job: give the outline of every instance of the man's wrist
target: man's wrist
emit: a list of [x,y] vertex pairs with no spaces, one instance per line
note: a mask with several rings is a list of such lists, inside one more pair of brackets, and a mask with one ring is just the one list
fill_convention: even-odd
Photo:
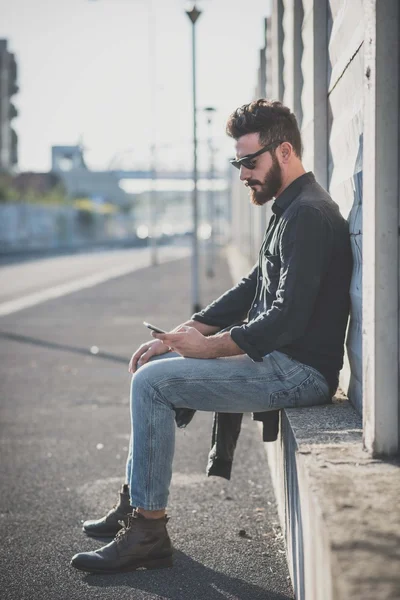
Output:
[[206,338],[208,358],[215,358],[227,356],[232,356],[244,354],[244,352],[233,340],[229,332],[224,332],[224,333],[213,335]]
[[192,319],[182,324],[186,326],[195,328],[198,331],[203,335],[206,336],[210,336],[215,334],[219,332],[221,328],[217,326],[210,325],[200,322],[202,321],[192,320]]

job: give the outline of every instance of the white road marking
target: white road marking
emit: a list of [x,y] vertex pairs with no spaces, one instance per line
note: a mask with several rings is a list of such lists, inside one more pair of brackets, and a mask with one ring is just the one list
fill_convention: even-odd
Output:
[[[54,286],[38,292],[32,293],[17,299],[0,303],[0,317],[5,316],[50,300],[54,299],[79,291],[83,289],[92,287],[105,282],[111,279],[121,277],[137,270],[149,267],[148,260],[143,263],[139,262],[121,267],[114,267],[104,272],[84,277],[67,283]],[[172,252],[159,253],[159,261],[164,263],[170,261],[179,259],[189,255],[190,250],[186,248],[174,248]]]

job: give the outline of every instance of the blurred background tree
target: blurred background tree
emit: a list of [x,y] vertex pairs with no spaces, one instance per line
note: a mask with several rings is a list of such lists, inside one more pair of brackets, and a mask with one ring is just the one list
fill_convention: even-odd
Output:
[[3,203],[12,202],[18,199],[19,194],[12,185],[12,176],[7,174],[0,174],[0,202]]

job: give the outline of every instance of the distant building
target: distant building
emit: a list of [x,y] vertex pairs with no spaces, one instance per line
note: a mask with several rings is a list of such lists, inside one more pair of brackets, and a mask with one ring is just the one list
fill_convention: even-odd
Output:
[[114,172],[100,171],[92,171],[88,169],[85,163],[82,146],[78,145],[74,146],[52,146],[52,172],[60,177],[65,187],[70,198],[89,198],[96,202],[102,202],[122,206],[130,205],[130,198],[120,186],[118,177]]
[[0,38],[0,172],[10,172],[14,170],[18,162],[18,141],[16,132],[12,127],[12,120],[16,117],[18,113],[16,108],[12,102],[12,97],[18,92],[17,77],[17,65],[14,54],[10,53],[7,48],[7,40]]
[[79,145],[74,146],[52,146],[52,171],[62,173],[79,169],[83,169],[88,170],[84,160],[83,151],[82,147]]

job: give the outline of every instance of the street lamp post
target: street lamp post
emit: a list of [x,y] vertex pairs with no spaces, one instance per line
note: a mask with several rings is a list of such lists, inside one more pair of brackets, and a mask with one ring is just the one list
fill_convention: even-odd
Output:
[[207,115],[207,123],[209,127],[208,141],[209,159],[209,174],[208,207],[208,217],[210,228],[210,237],[208,243],[207,261],[206,272],[207,277],[212,278],[215,274],[214,270],[215,228],[215,213],[214,190],[214,149],[212,137],[212,114],[217,110],[213,107],[203,108]]
[[153,1],[150,0],[148,6],[148,30],[149,52],[149,86],[152,124],[151,129],[151,133],[152,141],[150,159],[150,193],[149,197],[150,211],[150,244],[151,262],[152,266],[158,265],[157,239],[158,235],[158,196],[156,186],[157,171],[156,170],[156,112],[157,108],[156,101],[156,84],[157,74],[156,69],[157,65],[156,56],[156,33],[155,29],[156,23],[156,18],[154,10]]
[[196,38],[195,34],[196,30],[195,26],[197,20],[201,13],[194,4],[191,10],[186,12],[192,24],[192,77],[193,99],[193,187],[192,198],[193,220],[193,240],[192,263],[192,299],[193,311],[196,312],[201,309],[199,297],[200,297],[199,286],[199,254],[198,231],[198,191],[197,187],[198,181],[197,156],[197,114],[196,91]]

